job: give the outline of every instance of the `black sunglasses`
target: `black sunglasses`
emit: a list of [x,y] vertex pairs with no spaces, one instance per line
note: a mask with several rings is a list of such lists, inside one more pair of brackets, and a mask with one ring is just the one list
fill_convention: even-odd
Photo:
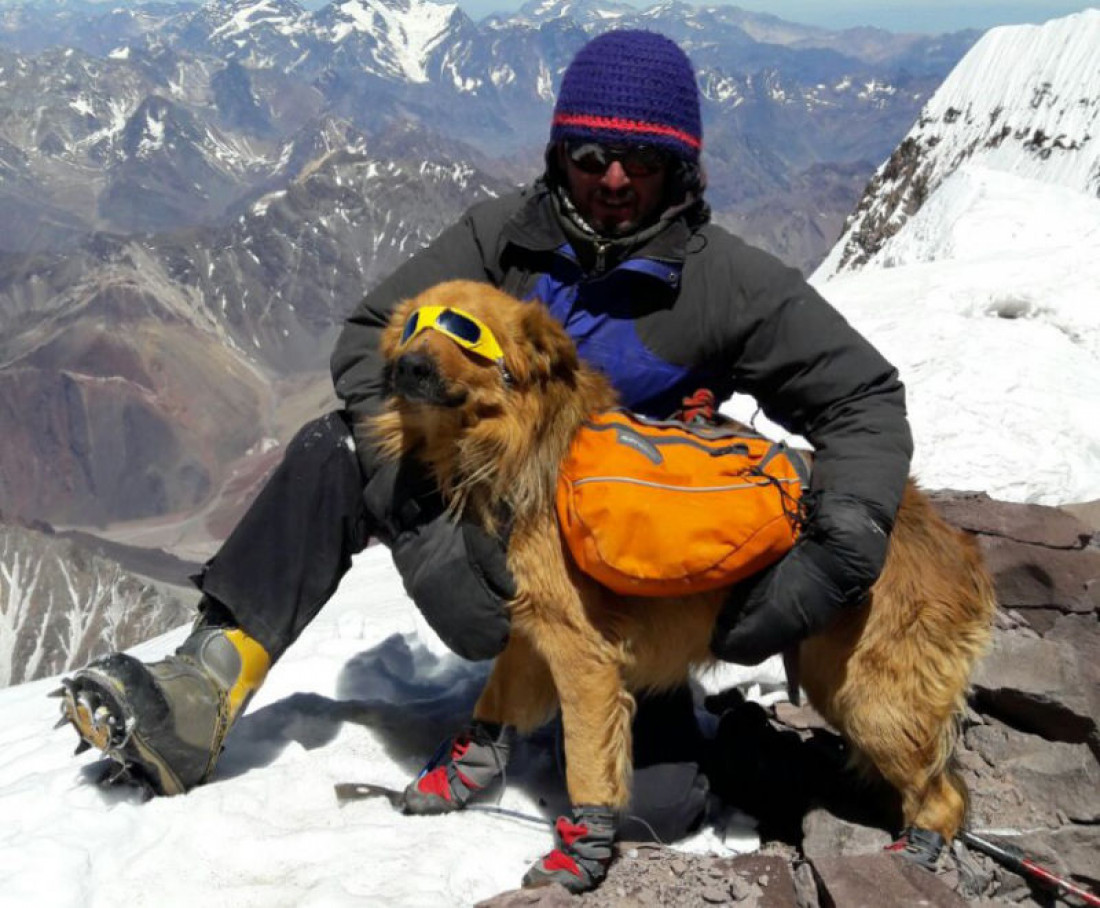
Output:
[[613,162],[618,161],[627,175],[633,177],[653,176],[668,164],[669,156],[666,152],[656,147],[644,145],[617,147],[612,147],[594,142],[566,142],[566,155],[575,167],[588,174],[603,174]]

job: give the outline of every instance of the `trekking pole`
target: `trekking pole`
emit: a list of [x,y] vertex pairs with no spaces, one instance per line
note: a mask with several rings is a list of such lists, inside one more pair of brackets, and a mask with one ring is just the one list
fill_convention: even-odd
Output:
[[1100,907],[1100,897],[1060,877],[1028,858],[1020,848],[1007,843],[991,841],[966,830],[960,830],[956,836],[966,844],[991,857],[1013,872],[1021,876],[1033,878],[1056,890],[1059,895],[1071,895],[1081,900],[1087,905]]

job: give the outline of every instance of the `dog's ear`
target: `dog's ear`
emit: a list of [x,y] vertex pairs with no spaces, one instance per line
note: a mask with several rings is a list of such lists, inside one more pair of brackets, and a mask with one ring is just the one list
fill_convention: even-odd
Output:
[[556,376],[570,376],[579,369],[579,360],[574,343],[561,325],[540,303],[528,303],[523,305],[522,329],[531,349],[535,354],[532,371],[537,378],[548,378]]

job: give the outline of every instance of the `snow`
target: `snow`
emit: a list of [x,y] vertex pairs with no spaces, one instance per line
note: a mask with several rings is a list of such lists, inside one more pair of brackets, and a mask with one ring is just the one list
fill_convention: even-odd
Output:
[[80,114],[90,116],[94,115],[95,111],[94,106],[90,100],[82,95],[74,99],[70,100],[69,105],[73,110]]
[[163,145],[165,129],[164,123],[151,113],[147,111],[145,124],[142,136],[136,152],[137,157],[145,157],[159,150]]
[[1100,373],[1100,200],[1066,188],[969,164],[952,175],[880,254],[882,265],[815,282],[819,290],[897,366],[907,387],[909,414],[917,443],[913,472],[926,488],[980,489],[1005,500],[1051,504],[1100,499],[1100,428],[1096,419]]
[[[529,816],[530,820],[477,810],[440,818],[405,818],[380,799],[337,805],[333,785],[358,780],[402,788],[443,738],[467,719],[486,669],[451,656],[420,620],[402,592],[385,549],[375,547],[362,554],[332,600],[277,666],[229,737],[215,779],[185,796],[144,802],[132,791],[102,789],[90,782],[102,764],[89,753],[74,760],[72,729],[48,730],[56,703],[45,696],[58,682],[50,679],[0,691],[0,816],[0,904],[45,907],[120,904],[136,906],[282,906],[385,905],[389,908],[470,904],[518,884],[528,865],[552,847],[548,820],[565,805],[551,737],[520,747],[499,807]],[[752,831],[735,827],[725,843],[711,827],[681,847],[736,852],[759,846]],[[176,647],[187,632],[181,629],[131,650],[138,658],[154,659]],[[773,663],[753,674],[772,688],[778,679]],[[538,805],[539,796],[548,800],[547,814]]]
[[424,83],[429,80],[425,67],[429,55],[444,35],[457,5],[409,0],[401,3],[371,2],[367,0],[345,0],[332,6],[341,16],[340,23],[334,31],[333,40],[338,42],[356,31],[377,36],[380,24],[386,40],[394,54],[397,67],[406,78],[415,83]]
[[211,33],[211,37],[215,39],[227,40],[261,26],[269,27],[279,34],[290,37],[302,30],[294,15],[288,14],[287,10],[272,0],[260,0],[255,3],[238,7],[222,24]]

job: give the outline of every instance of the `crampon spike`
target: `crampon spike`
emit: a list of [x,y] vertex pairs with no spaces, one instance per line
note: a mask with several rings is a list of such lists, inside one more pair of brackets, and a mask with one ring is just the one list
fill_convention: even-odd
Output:
[[73,755],[76,756],[81,754],[88,750],[91,746],[88,741],[81,739],[78,743],[74,751]]

